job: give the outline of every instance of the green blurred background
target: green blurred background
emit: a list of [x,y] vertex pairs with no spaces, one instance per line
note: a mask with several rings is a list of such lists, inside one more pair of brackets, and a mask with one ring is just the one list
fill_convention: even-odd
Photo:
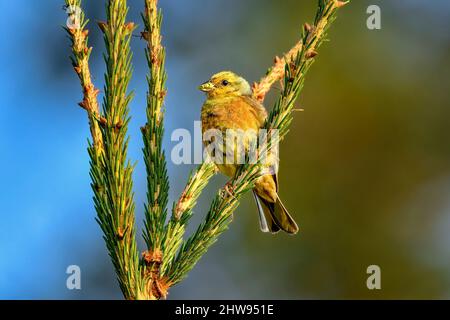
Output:
[[[395,1],[355,0],[341,11],[329,34],[330,41],[321,47],[316,62],[310,70],[299,103],[305,112],[297,113],[289,135],[281,146],[280,196],[301,227],[297,236],[263,234],[259,231],[255,204],[251,195],[247,196],[235,214],[230,228],[201,260],[186,280],[171,290],[169,299],[272,299],[317,298],[321,299],[450,298],[450,151],[449,138],[450,4],[446,1],[399,0]],[[73,154],[68,162],[46,181],[63,178],[68,194],[44,222],[48,230],[58,234],[54,238],[41,231],[34,232],[31,241],[49,238],[35,249],[40,251],[37,270],[20,273],[12,271],[25,266],[21,257],[8,264],[3,260],[4,274],[9,275],[0,287],[1,297],[85,299],[122,298],[98,228],[89,190],[88,159],[85,149],[88,132],[85,116],[75,105],[80,97],[77,81],[70,67],[68,41],[58,27],[66,21],[57,1],[52,1],[51,20],[33,22],[43,30],[48,30],[45,48],[37,53],[50,55],[51,75],[44,81],[61,92],[44,118],[50,123],[60,122],[73,130],[58,146],[55,157],[64,152]],[[167,135],[165,145],[169,151],[176,143],[170,141],[170,132],[177,127],[193,129],[193,121],[198,120],[203,97],[195,88],[212,74],[223,69],[233,70],[252,82],[258,80],[271,64],[274,56],[286,51],[298,40],[302,24],[313,19],[317,1],[275,0],[182,1],[169,0],[161,2],[165,16],[163,33],[168,55]],[[133,41],[135,74],[131,87],[137,91],[132,110],[130,158],[139,161],[135,174],[135,184],[138,226],[142,226],[145,179],[140,151],[141,141],[138,128],[144,122],[145,88],[145,68],[142,43],[137,36]],[[189,229],[191,233],[202,219],[215,192],[226,180],[218,176],[203,195]],[[92,22],[93,67],[97,85],[101,85],[103,43],[99,32]],[[65,269],[68,264],[80,264],[83,274],[83,291],[69,291],[65,287]],[[170,165],[172,201],[180,192],[191,167]],[[382,30],[368,30],[366,9],[371,3],[381,6]],[[381,267],[381,290],[368,290],[366,268],[373,263]],[[103,4],[98,1],[87,6],[88,15],[94,21],[104,18]],[[130,20],[138,21],[143,1],[131,1]],[[31,218],[16,214],[9,222],[20,230],[21,221]],[[28,246],[11,242],[8,248],[13,253]],[[22,186],[7,192],[8,197],[21,192]],[[10,204],[10,212],[18,211],[17,204]],[[49,92],[40,91],[33,94],[38,97]],[[45,289],[38,279],[47,279]],[[269,109],[273,95],[265,103]],[[52,165],[44,161],[42,168]]]

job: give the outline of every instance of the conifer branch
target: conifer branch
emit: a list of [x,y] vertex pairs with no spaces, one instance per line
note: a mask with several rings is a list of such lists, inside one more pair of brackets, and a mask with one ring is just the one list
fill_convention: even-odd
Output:
[[205,220],[198,228],[196,232],[186,241],[183,244],[176,258],[172,262],[168,271],[168,277],[171,287],[184,279],[189,271],[195,266],[198,261],[209,248],[227,228],[232,219],[233,213],[236,209],[242,196],[253,188],[254,182],[259,176],[260,167],[258,163],[253,165],[242,167],[234,179],[220,190],[216,195],[211,205]]
[[173,219],[182,221],[186,219],[190,215],[190,211],[195,207],[198,198],[209,180],[217,171],[217,167],[207,158],[198,168],[194,173],[190,175],[189,179],[187,184],[175,206],[173,212]]
[[[299,53],[303,50],[304,44],[309,48],[308,53],[311,59],[317,54],[317,50],[325,36],[326,31],[332,22],[333,16],[331,12],[344,6],[349,1],[343,1],[335,0],[331,1],[319,0],[318,9],[314,25],[312,26],[307,23],[304,26],[305,32],[312,36],[308,39],[304,39],[304,33],[302,38],[283,58],[275,57],[273,66],[269,69],[264,77],[257,83],[253,83],[253,97],[259,101],[263,102],[267,93],[268,93],[275,82],[282,80],[285,74],[285,68],[286,64],[296,58]],[[322,11],[326,7],[331,11],[327,13]],[[311,64],[314,60],[310,60]]]
[[287,133],[293,118],[292,113],[295,104],[303,87],[306,74],[318,54],[317,50],[326,38],[327,31],[335,19],[337,10],[349,2],[335,0],[319,0],[316,15],[313,26],[305,22],[303,30],[300,49],[296,55],[286,62],[282,92],[275,104],[269,115],[265,125],[266,129],[278,129],[278,132],[280,141],[284,138]]
[[65,1],[70,23],[64,28],[67,32],[71,40],[72,55],[71,59],[74,69],[80,80],[83,92],[83,101],[78,104],[87,111],[94,152],[98,159],[103,152],[103,139],[99,123],[101,117],[99,109],[99,105],[97,97],[99,92],[95,87],[92,81],[89,63],[90,55],[93,49],[88,46],[88,36],[89,32],[86,28],[89,20],[85,19],[85,15],[81,8],[81,0],[67,0]]
[[146,55],[148,66],[150,71],[147,78],[148,86],[146,115],[147,123],[142,129],[144,144],[144,157],[147,175],[147,202],[145,206],[145,221],[144,238],[147,244],[148,251],[144,252],[145,273],[148,284],[148,289],[155,298],[164,298],[167,293],[165,279],[161,276],[160,267],[166,258],[165,245],[168,240],[166,224],[169,184],[165,154],[162,145],[164,130],[164,102],[167,90],[165,86],[167,75],[165,68],[165,49],[162,43],[161,29],[162,21],[162,14],[157,9],[158,0],[145,0],[145,9],[142,17],[145,27],[142,37],[147,42]]
[[193,213],[193,209],[196,205],[198,199],[206,186],[217,171],[216,165],[208,159],[206,159],[189,178],[188,182],[179,199],[174,205],[171,218],[167,226],[166,239],[164,249],[165,258],[162,262],[161,267],[161,274],[167,274],[176,256],[178,251],[182,244],[186,226]]
[[281,80],[284,76],[285,72],[286,61],[291,61],[298,53],[302,47],[303,43],[301,40],[282,58],[276,56],[274,59],[274,65],[268,70],[266,75],[258,83],[254,83],[252,87],[253,97],[262,103],[265,99],[266,94],[270,91],[274,83]]
[[144,157],[147,174],[147,203],[145,207],[145,224],[144,237],[146,241],[149,253],[161,252],[164,239],[169,187],[165,154],[162,148],[162,142],[164,131],[164,113],[163,106],[166,93],[165,83],[167,77],[165,67],[165,49],[161,43],[162,39],[161,34],[162,14],[158,11],[157,4],[158,0],[145,0],[145,10],[142,16],[145,27],[142,37],[147,41],[146,55],[150,73],[147,79],[148,83],[147,104],[146,114],[147,116],[147,123],[142,129],[144,144]]
[[175,256],[182,242],[186,224],[191,216],[193,208],[202,191],[215,171],[215,167],[212,163],[204,162],[190,178],[186,187],[178,202],[174,206],[171,218],[167,224],[165,223],[167,214],[167,199],[169,188],[165,157],[162,147],[164,113],[163,108],[164,98],[166,94],[165,82],[167,77],[165,69],[165,49],[161,42],[162,38],[161,33],[162,15],[157,6],[158,0],[145,0],[145,10],[142,16],[145,27],[142,37],[147,41],[146,55],[150,72],[148,79],[149,92],[147,99],[147,123],[143,130],[144,142],[145,146],[144,151],[148,180],[148,204],[146,208],[146,229],[144,234],[148,247],[148,251],[144,253],[144,261],[147,266],[147,271],[150,290],[157,296],[166,296],[165,288],[169,286],[164,276],[168,266]]
[[103,32],[107,51],[105,58],[107,66],[105,93],[103,104],[104,116],[100,115],[96,96],[99,91],[94,89],[90,77],[88,59],[92,49],[87,47],[87,31],[84,29],[87,23],[82,12],[80,0],[66,0],[66,5],[75,7],[77,12],[81,13],[81,30],[68,28],[69,34],[73,35],[74,61],[75,69],[79,75],[84,89],[85,99],[81,105],[88,111],[93,141],[88,150],[91,160],[91,168],[90,172],[94,194],[94,202],[97,213],[97,220],[104,234],[104,239],[115,269],[120,287],[126,299],[141,299],[147,297],[139,268],[139,257],[135,240],[134,213],[134,206],[131,175],[133,168],[127,160],[127,146],[128,104],[131,98],[126,91],[131,77],[131,55],[129,45],[131,35],[135,24],[125,22],[128,9],[125,0],[110,0],[107,4],[107,21],[99,24]]
[[105,59],[107,67],[105,90],[105,96],[103,106],[106,121],[102,129],[105,142],[104,170],[105,186],[105,195],[97,205],[98,221],[104,233],[104,237],[118,277],[119,284],[126,299],[136,299],[146,295],[141,277],[135,233],[134,201],[132,187],[132,175],[133,167],[127,159],[128,140],[127,131],[129,120],[129,103],[132,96],[127,92],[132,71],[131,62],[130,41],[135,25],[126,21],[128,10],[127,0],[109,0],[107,4],[107,21],[99,24],[103,32],[106,49]]

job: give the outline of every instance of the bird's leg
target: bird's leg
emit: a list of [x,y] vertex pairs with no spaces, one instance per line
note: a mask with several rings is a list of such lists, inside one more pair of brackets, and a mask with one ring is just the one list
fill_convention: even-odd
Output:
[[[223,195],[224,199],[226,195],[227,195],[232,198],[235,198],[234,186],[233,185],[232,180],[229,180],[225,185],[223,189],[224,189],[225,194]],[[234,220],[234,211],[231,215],[231,220]]]

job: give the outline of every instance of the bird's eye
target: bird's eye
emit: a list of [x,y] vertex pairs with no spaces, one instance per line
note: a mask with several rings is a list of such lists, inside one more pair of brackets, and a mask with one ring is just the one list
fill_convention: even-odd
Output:
[[229,85],[229,81],[225,80],[223,80],[222,83],[223,86],[225,86]]

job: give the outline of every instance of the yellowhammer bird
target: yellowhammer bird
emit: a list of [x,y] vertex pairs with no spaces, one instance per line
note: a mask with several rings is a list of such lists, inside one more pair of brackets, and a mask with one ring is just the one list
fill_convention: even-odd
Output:
[[[211,79],[200,86],[200,90],[206,93],[207,97],[201,112],[202,130],[203,134],[209,130],[218,130],[225,135],[228,129],[245,131],[252,130],[256,132],[263,127],[267,114],[265,108],[257,101],[252,98],[252,89],[246,80],[230,71],[225,71],[213,75]],[[298,233],[298,227],[294,220],[289,214],[278,196],[278,184],[276,172],[261,176],[257,181],[253,190],[259,213],[261,231],[277,233],[280,229],[290,234]],[[239,165],[235,160],[231,163],[226,161],[222,163],[216,163],[222,173],[230,177],[234,176]],[[224,159],[226,159],[226,153],[230,151],[230,147],[224,146]],[[235,151],[233,146],[233,159],[236,160]],[[248,140],[245,148],[248,148]]]

